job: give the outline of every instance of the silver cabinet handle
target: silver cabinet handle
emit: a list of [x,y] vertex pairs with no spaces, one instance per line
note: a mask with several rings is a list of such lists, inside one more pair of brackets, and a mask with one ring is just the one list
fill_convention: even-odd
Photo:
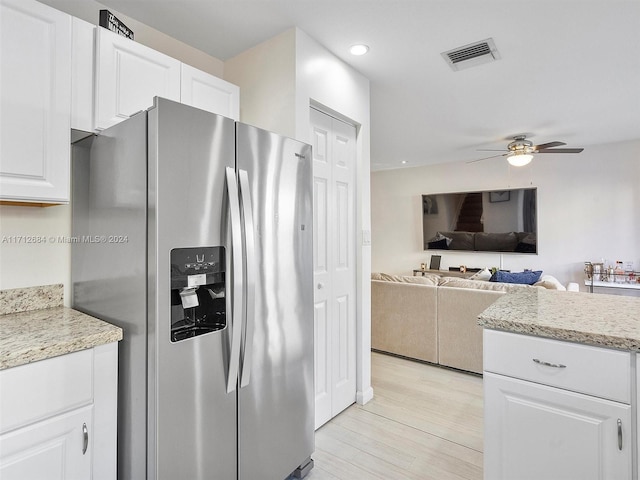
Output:
[[533,361],[534,362],[541,365],[556,368],[566,368],[566,365],[560,364],[556,364],[547,362],[534,358]]
[[88,447],[89,436],[88,435],[88,429],[86,423],[83,423],[83,429],[82,427],[83,433],[83,445],[82,454],[85,455]]
[[227,311],[227,318],[231,320],[231,333],[230,337],[231,345],[229,356],[229,366],[227,382],[227,393],[233,392],[236,388],[238,376],[243,308],[242,296],[243,280],[241,225],[238,189],[234,168],[226,167],[226,189],[228,197],[228,210],[231,234],[231,249],[232,261],[231,276],[233,280],[232,289],[231,312]]
[[622,424],[621,419],[619,419],[617,420],[618,432],[618,446],[619,450],[622,450],[623,446],[622,428]]
[[240,388],[245,387],[249,384],[252,362],[253,340],[255,325],[255,298],[256,278],[255,241],[255,233],[251,194],[249,180],[247,171],[239,169],[238,174],[240,190],[240,201],[242,209],[242,214],[244,233],[246,287],[246,291],[243,322],[245,326],[245,331],[243,337],[244,344],[241,348],[241,355],[242,361],[240,375]]

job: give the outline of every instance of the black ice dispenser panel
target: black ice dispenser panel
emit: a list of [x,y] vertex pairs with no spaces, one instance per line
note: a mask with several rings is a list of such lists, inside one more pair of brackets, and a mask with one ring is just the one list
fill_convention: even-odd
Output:
[[171,250],[171,341],[176,342],[207,333],[224,329],[226,325],[225,304],[225,247],[197,247],[175,249]]

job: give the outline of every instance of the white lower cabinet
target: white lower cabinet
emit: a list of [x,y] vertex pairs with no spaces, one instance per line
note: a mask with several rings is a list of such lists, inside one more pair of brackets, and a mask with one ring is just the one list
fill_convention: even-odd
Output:
[[631,406],[535,383],[487,373],[484,377],[485,389],[485,480],[512,480],[571,479],[580,480],[631,479],[632,471],[631,424]]
[[52,480],[83,480],[91,478],[91,455],[89,451],[89,432],[93,431],[92,418],[93,406],[88,406],[37,423],[0,436],[0,478],[7,480],[47,479]]
[[116,480],[117,396],[117,342],[0,371],[0,479],[5,480],[73,480],[77,479]]
[[624,480],[633,478],[633,440],[635,433],[632,411],[630,353],[523,335],[485,330],[484,406],[485,410],[484,475],[485,480],[603,480],[607,479]]

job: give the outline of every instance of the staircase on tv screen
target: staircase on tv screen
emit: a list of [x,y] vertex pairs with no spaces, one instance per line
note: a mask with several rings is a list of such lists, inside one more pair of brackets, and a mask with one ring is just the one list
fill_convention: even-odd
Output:
[[455,231],[478,232],[483,232],[484,230],[481,220],[483,212],[482,197],[482,193],[467,193],[466,195],[459,213]]

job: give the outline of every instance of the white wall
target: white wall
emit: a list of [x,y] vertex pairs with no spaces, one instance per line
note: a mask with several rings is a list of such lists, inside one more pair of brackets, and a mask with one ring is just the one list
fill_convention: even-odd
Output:
[[59,237],[69,237],[71,233],[71,209],[69,205],[54,206],[42,208],[38,207],[10,206],[2,205],[0,209],[0,290],[15,288],[63,283],[65,304],[68,306],[70,278],[70,244],[59,241]]
[[584,261],[609,260],[634,260],[636,270],[640,270],[640,165],[640,140],[588,147],[579,155],[538,155],[529,166],[519,168],[511,167],[501,158],[471,164],[459,163],[374,172],[371,178],[372,200],[372,270],[407,275],[422,262],[427,263],[431,254],[422,250],[421,195],[435,192],[475,190],[490,190],[534,186],[538,188],[538,227],[539,255],[469,253],[442,251],[442,269],[463,264],[469,267],[494,266],[519,271],[525,268],[541,269],[546,273],[556,276],[563,284],[570,282],[583,283]]
[[296,63],[295,50],[295,29],[290,29],[226,61],[224,67],[226,80],[240,86],[240,121],[293,138],[296,134],[295,113]]

